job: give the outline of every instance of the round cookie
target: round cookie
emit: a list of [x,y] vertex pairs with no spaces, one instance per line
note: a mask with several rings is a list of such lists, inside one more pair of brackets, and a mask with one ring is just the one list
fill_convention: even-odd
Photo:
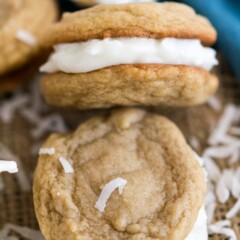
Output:
[[99,5],[85,10],[72,13],[65,13],[60,21],[52,26],[51,34],[46,35],[46,42],[50,46],[54,44],[84,41],[91,39],[113,38],[128,37],[142,37],[162,39],[168,37],[190,39],[200,39],[203,44],[210,45],[216,41],[216,32],[215,30],[207,19],[201,16],[196,14],[194,10],[186,5],[177,3],[166,2],[164,3],[149,3],[110,5]]
[[189,106],[204,103],[208,97],[214,93],[218,86],[218,79],[213,75],[201,69],[182,65],[163,65],[153,64],[149,65],[138,64],[134,65],[119,65],[106,68],[88,73],[74,74],[69,74],[61,72],[49,74],[45,75],[41,82],[41,90],[47,102],[53,105],[65,107],[74,107],[82,109],[95,108],[104,108],[116,105],[128,106],[145,105],[185,106]]
[[[77,72],[75,65],[74,72],[68,70],[64,71],[61,67],[66,68],[68,60],[80,64],[78,59],[72,60],[71,56],[84,56],[89,66],[96,66],[89,58],[104,62],[104,57],[97,55],[99,46],[90,45],[76,46],[76,51],[64,49],[71,44],[83,43],[90,44],[90,39],[118,39],[120,45],[127,39],[134,39],[137,48],[137,38],[158,40],[167,39],[173,39],[186,41],[195,39],[199,39],[199,44],[210,45],[216,41],[216,32],[207,19],[196,14],[193,9],[185,5],[177,3],[140,3],[138,4],[100,5],[83,11],[64,14],[62,20],[52,26],[51,34],[47,36],[45,41],[48,46],[55,45],[55,52],[42,69],[49,73],[42,80],[41,88],[46,101],[52,105],[70,107],[75,107],[80,109],[103,108],[115,106],[157,105],[174,106],[189,106],[204,103],[210,95],[214,94],[218,87],[218,79],[207,70],[195,65],[190,65],[179,62],[173,63],[175,58],[167,63],[146,62],[142,59],[131,62],[124,62],[112,64],[83,72]],[[193,62],[205,61],[209,57],[198,57],[202,52],[195,52]],[[57,62],[55,70],[49,70],[53,64],[53,60],[65,59],[61,63]],[[118,52],[110,48],[109,52],[116,55],[124,54],[123,50]],[[108,51],[106,41],[103,46],[107,47],[104,52],[100,47],[101,54]],[[187,50],[191,53],[190,47],[186,44]],[[203,51],[210,51],[201,46]],[[180,57],[184,53],[178,53]],[[82,55],[77,52],[83,51]]]
[[42,38],[46,33],[49,26],[57,17],[57,7],[54,0],[42,0],[40,4],[39,1],[27,0],[0,0],[0,50],[1,54],[0,59],[0,77],[24,66],[28,62],[36,55],[40,52],[42,45]]
[[[63,135],[53,134],[42,147],[49,148],[55,147],[55,153],[51,155],[40,155],[34,179],[34,201],[36,214],[42,231],[47,240],[83,239],[102,240],[138,240],[142,239],[147,240],[155,239],[162,240],[183,240],[190,233],[203,202],[206,187],[204,173],[192,151],[175,125],[164,117],[159,116],[137,109],[129,109],[114,110],[109,117],[99,116],[91,119],[81,125],[74,133]],[[103,214],[94,207],[103,187],[114,178],[122,178],[128,180],[121,196],[115,190],[108,200]],[[74,173],[65,173],[59,161],[59,156],[67,159],[74,169]]]

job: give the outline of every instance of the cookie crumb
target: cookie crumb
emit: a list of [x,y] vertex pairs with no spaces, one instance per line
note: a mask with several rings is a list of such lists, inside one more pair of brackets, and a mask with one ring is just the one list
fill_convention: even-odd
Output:
[[128,110],[123,112],[124,111],[118,111],[118,114],[114,114],[112,118],[112,120],[114,123],[117,129],[118,129],[122,130],[127,129],[132,125],[141,121],[143,118],[146,112],[142,110],[132,108]]

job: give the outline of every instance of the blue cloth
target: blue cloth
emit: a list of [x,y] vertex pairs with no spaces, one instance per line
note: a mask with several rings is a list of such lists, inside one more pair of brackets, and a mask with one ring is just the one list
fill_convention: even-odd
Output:
[[238,80],[240,85],[240,0],[181,0],[183,1],[178,1],[189,5],[193,7],[198,13],[207,17],[211,22],[217,30],[218,34],[217,46],[223,53]]

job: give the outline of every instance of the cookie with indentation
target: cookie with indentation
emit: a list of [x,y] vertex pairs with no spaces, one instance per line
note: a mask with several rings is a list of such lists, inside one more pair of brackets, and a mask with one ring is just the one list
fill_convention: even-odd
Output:
[[218,78],[209,72],[217,63],[215,51],[207,46],[213,44],[216,39],[216,32],[207,19],[196,14],[193,9],[185,5],[177,3],[139,3],[137,4],[103,5],[77,12],[65,14],[60,22],[53,25],[51,32],[46,38],[47,45],[54,45],[54,52],[46,63],[41,67],[41,71],[49,73],[42,80],[41,88],[44,96],[49,104],[65,107],[75,107],[80,109],[105,108],[113,106],[154,105],[177,106],[189,106],[204,103],[210,95],[214,94],[218,86]]
[[57,17],[57,7],[54,0],[44,0],[39,3],[38,1],[26,0],[16,1],[18,0],[0,0],[0,53],[0,77],[4,76],[20,69],[34,59],[42,50],[44,44],[42,39],[45,34],[47,34],[47,27],[55,21]]
[[[34,201],[36,214],[42,231],[47,240],[83,239],[102,240],[119,240],[127,239],[138,240],[142,239],[177,240],[183,240],[191,232],[203,202],[205,191],[205,178],[203,170],[197,161],[193,152],[187,144],[181,133],[173,123],[164,117],[149,113],[139,109],[128,108],[113,111],[109,116],[97,116],[85,122],[73,133],[64,135],[52,134],[42,147],[55,149],[55,153],[51,155],[40,155],[34,179]],[[105,211],[100,211],[96,203],[106,184],[117,179],[124,180],[125,186],[119,194],[117,190],[112,192],[106,203]],[[66,173],[59,159],[66,159],[74,170]]]

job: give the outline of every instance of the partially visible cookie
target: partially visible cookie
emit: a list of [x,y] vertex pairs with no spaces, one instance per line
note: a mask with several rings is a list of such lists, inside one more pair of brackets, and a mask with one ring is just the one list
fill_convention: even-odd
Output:
[[73,2],[80,5],[81,6],[91,6],[99,4],[118,4],[133,3],[148,2],[152,2],[155,0],[70,0]]
[[114,105],[125,106],[157,105],[172,106],[191,106],[205,102],[208,97],[216,91],[218,84],[218,79],[213,75],[201,69],[180,65],[161,65],[153,64],[149,65],[138,64],[134,65],[119,65],[106,68],[88,73],[74,74],[69,74],[61,72],[45,75],[41,82],[41,88],[47,102],[53,105],[64,107],[73,107],[82,109],[97,108],[103,108],[110,107]]
[[172,2],[166,2],[164,3],[156,3],[122,4],[118,5],[112,4],[100,5],[84,10],[71,13],[65,13],[61,21],[53,25],[51,33],[46,36],[48,44],[51,45],[61,43],[67,43],[85,41],[92,39],[115,38],[121,38],[119,37],[130,38],[136,37],[140,38],[145,37],[158,39],[167,38],[200,39],[204,45],[212,45],[216,40],[216,31],[208,20],[204,17],[196,14],[192,8],[186,5]]
[[22,86],[30,81],[38,71],[40,65],[46,60],[49,55],[49,51],[45,50],[41,52],[41,54],[36,56],[32,58],[30,62],[15,70],[2,76],[0,74],[0,95],[4,95],[8,93],[12,92],[22,87]]
[[[175,125],[164,117],[159,116],[137,109],[131,109],[114,110],[110,116],[99,116],[91,119],[84,123],[73,133],[64,135],[53,134],[44,144],[45,152],[49,148],[54,149],[56,153],[40,155],[34,179],[34,199],[35,209],[41,230],[47,240],[64,240],[68,239],[75,240],[85,239],[100,240],[168,240],[184,240],[192,230],[203,202],[205,191],[205,180],[204,171],[198,163],[194,154]],[[104,187],[113,180],[120,178],[126,182],[121,195],[117,191],[113,191],[102,212],[95,205]],[[65,159],[71,166],[74,172],[66,173],[59,160]]]
[[[54,0],[42,0],[41,3],[39,1],[27,0],[23,0],[19,1],[15,0],[0,0],[0,54],[0,76],[2,76],[18,69],[28,63],[35,56],[40,52],[42,45],[43,47],[42,40],[43,36],[48,33],[46,30],[50,24],[56,20],[57,16],[57,7]],[[1,81],[0,86],[1,88]]]
[[193,9],[183,4],[164,2],[166,3],[145,3],[96,6],[90,9],[65,14],[60,22],[53,25],[51,29],[51,34],[46,37],[46,43],[54,46],[54,52],[40,70],[48,73],[42,80],[41,86],[43,95],[49,104],[58,106],[75,107],[80,109],[105,108],[116,106],[152,105],[173,106],[191,106],[206,102],[209,96],[215,93],[218,87],[218,78],[209,72],[218,63],[215,50],[206,46],[214,43],[216,39],[216,32],[207,19],[196,14]]

